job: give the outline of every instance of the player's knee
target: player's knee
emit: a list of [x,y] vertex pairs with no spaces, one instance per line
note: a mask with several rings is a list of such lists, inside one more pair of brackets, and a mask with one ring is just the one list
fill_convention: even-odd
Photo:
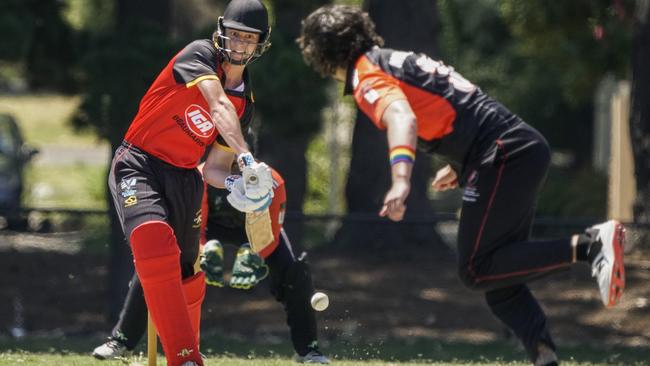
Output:
[[278,301],[283,303],[297,301],[301,301],[301,299],[307,299],[314,291],[310,268],[308,263],[303,260],[297,260],[288,266],[284,274],[276,284],[275,286],[272,286],[271,291],[274,296]]
[[460,265],[458,268],[458,276],[462,284],[468,289],[474,291],[481,291],[480,286],[476,278],[475,274],[471,271],[467,265]]
[[150,221],[142,224],[133,229],[130,236],[130,241],[136,267],[140,279],[147,279],[157,277],[164,276],[178,269],[180,253],[173,231],[167,223],[160,221]]

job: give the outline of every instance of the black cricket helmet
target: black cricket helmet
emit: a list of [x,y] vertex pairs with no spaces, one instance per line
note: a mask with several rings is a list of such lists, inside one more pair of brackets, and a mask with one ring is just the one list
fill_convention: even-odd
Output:
[[[245,65],[259,58],[271,45],[270,41],[271,27],[269,26],[268,13],[266,8],[260,0],[231,0],[224,12],[222,16],[218,18],[217,28],[213,34],[213,41],[217,49],[229,63],[237,65]],[[230,39],[225,35],[227,29],[232,29],[259,34],[259,40],[253,53],[239,52],[226,47],[226,40]],[[232,53],[239,53],[243,56],[238,60],[231,57]]]

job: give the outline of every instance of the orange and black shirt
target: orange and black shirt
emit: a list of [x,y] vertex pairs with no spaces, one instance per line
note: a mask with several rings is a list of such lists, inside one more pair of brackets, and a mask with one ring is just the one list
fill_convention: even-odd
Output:
[[[206,149],[215,141],[227,148],[227,144],[219,134],[209,112],[209,106],[196,84],[205,79],[221,80],[223,86],[225,81],[225,74],[221,65],[222,59],[212,42],[206,39],[192,42],[172,58],[153,83],[140,102],[139,109],[124,138],[126,142],[172,165],[183,168],[196,168]],[[242,131],[246,131],[252,119],[253,111],[253,99],[248,72],[244,71],[244,91],[226,90],[226,94],[235,107],[242,126]]]
[[474,142],[484,121],[489,119],[482,106],[492,101],[480,89],[464,78],[451,67],[426,55],[375,47],[359,57],[348,70],[344,93],[353,95],[359,109],[380,129],[385,129],[381,118],[387,107],[396,100],[404,100],[409,103],[415,115],[417,122],[418,150],[439,154],[459,172],[463,172],[466,161],[475,149]]

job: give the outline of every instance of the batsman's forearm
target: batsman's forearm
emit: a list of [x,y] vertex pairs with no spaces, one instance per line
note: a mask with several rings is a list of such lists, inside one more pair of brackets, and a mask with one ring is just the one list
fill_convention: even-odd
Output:
[[219,81],[217,80],[207,79],[196,84],[209,106],[211,116],[217,130],[231,148],[238,154],[249,152],[249,149],[242,134],[240,122],[235,107],[228,98]]
[[236,112],[229,100],[227,101],[221,101],[212,111],[213,118],[217,129],[228,145],[238,155],[244,153],[249,152],[249,148],[243,136],[238,118],[236,118]]

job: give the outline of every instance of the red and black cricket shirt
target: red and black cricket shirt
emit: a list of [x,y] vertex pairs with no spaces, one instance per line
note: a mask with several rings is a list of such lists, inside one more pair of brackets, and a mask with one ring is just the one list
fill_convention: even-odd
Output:
[[[192,42],[172,58],[153,83],[140,102],[139,109],[125,136],[125,141],[154,156],[172,165],[183,168],[193,168],[197,166],[207,147],[215,141],[227,148],[225,140],[220,136],[210,115],[208,104],[197,86],[200,81],[208,79],[216,79],[225,84],[225,74],[221,66],[222,58],[211,40],[205,39]],[[241,92],[226,90],[226,94],[235,107],[242,126],[242,131],[246,131],[252,119],[253,109],[253,99],[248,72],[244,71],[245,88]]]

